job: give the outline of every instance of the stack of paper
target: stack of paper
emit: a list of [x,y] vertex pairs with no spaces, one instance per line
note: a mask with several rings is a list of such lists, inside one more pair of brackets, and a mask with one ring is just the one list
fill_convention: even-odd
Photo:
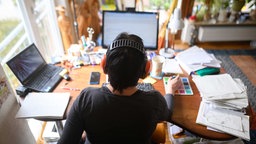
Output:
[[21,107],[17,113],[16,116],[16,118],[33,118],[46,119],[50,119],[54,120],[63,119],[65,111],[69,102],[70,97],[70,93],[40,93],[34,92],[36,93],[29,93],[26,97],[24,101],[22,102]]
[[212,67],[219,68],[221,67],[220,63],[222,63],[218,60],[217,60],[213,54],[209,54],[203,49],[196,46],[194,46],[181,52],[177,54],[175,58],[180,65],[184,70],[185,71],[189,74],[198,70],[208,67]]
[[243,109],[248,106],[248,99],[246,90],[246,86],[244,85],[240,79],[234,79],[228,74],[220,74],[218,75],[212,75],[206,76],[200,77],[202,76],[193,75],[193,79],[200,93],[202,100],[198,114],[196,122],[199,124],[205,125],[211,128],[228,133],[247,140],[250,140],[249,125],[249,116],[244,114]]

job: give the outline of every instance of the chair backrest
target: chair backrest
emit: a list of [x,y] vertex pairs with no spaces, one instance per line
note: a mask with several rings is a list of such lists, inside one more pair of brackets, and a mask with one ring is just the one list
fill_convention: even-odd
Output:
[[157,144],[164,143],[166,142],[166,136],[167,132],[166,123],[162,122],[160,123],[158,123],[156,128],[153,134],[151,139],[152,139],[153,142]]

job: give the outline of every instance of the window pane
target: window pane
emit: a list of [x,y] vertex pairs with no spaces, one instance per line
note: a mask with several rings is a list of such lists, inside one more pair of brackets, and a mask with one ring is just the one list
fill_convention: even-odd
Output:
[[15,29],[21,22],[21,21],[18,9],[16,4],[15,1],[1,1],[0,6],[1,11],[3,11],[0,14],[0,26],[1,24],[0,31],[0,58],[1,56],[0,61],[1,61],[3,57],[7,55],[9,51],[15,44],[21,36],[25,33],[24,28],[23,31],[20,27],[15,33],[12,33]]
[[15,2],[17,1],[1,1],[0,4],[0,9],[7,12],[4,12],[0,13],[0,26],[1,24],[0,31],[0,59],[1,65],[0,65],[3,69],[8,80],[13,90],[20,84],[16,77],[13,74],[5,63],[10,58],[18,53],[25,48],[26,45],[28,45],[28,40],[25,31],[24,27],[20,18],[20,13],[16,3]]

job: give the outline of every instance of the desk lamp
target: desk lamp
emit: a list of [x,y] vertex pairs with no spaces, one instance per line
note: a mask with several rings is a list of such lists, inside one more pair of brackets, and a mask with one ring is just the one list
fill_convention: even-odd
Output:
[[[180,30],[184,27],[184,23],[182,19],[181,18],[181,12],[179,8],[175,8],[174,13],[171,18],[169,22],[166,30],[165,43],[165,48],[160,49],[159,54],[167,58],[171,58],[174,57],[175,52],[174,49],[175,34],[176,34],[178,30]],[[170,49],[168,46],[168,37],[169,29],[171,30],[172,40],[172,46]]]

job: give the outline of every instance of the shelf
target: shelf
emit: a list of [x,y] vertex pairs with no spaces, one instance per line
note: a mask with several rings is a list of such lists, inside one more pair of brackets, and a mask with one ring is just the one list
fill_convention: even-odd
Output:
[[197,26],[209,26],[213,27],[224,26],[256,26],[256,21],[247,21],[243,23],[228,22],[219,22],[215,23],[203,22],[195,22],[194,25]]

